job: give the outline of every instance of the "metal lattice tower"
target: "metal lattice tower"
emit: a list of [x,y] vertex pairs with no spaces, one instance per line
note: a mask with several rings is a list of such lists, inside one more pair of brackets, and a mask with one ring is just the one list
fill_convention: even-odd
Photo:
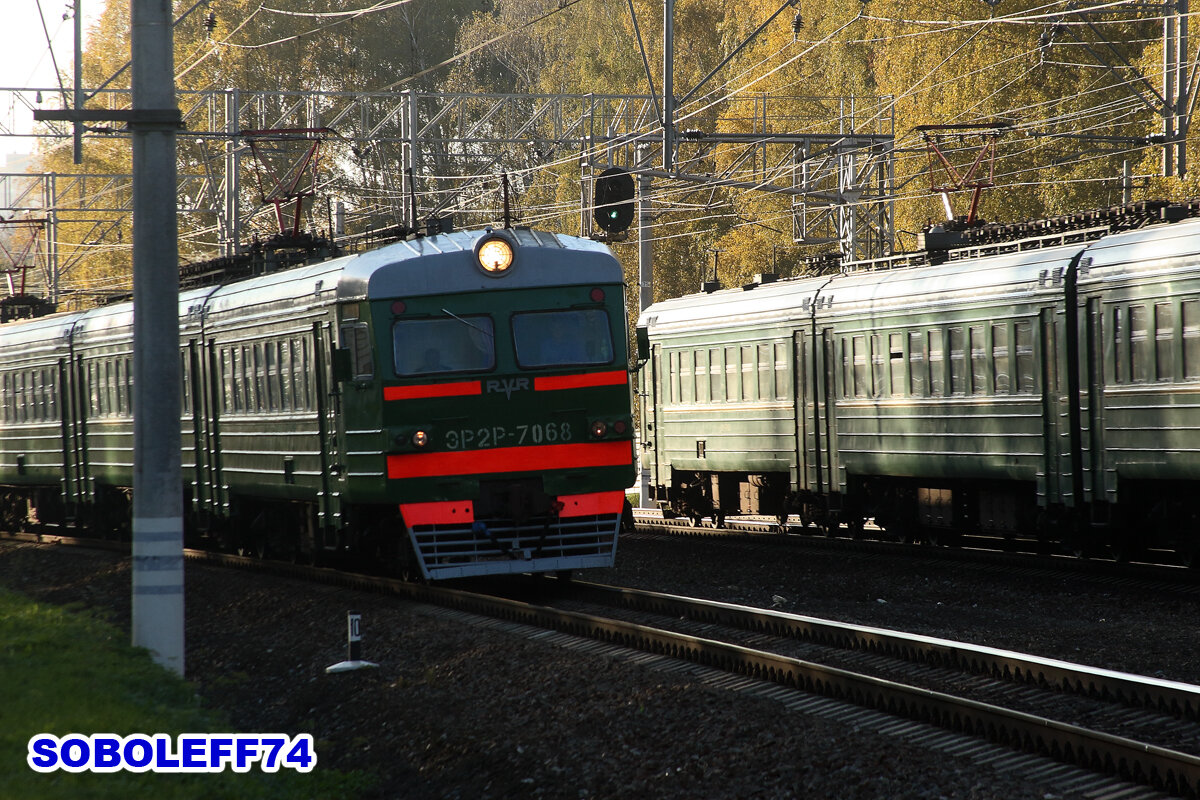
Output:
[[[759,96],[731,100],[689,121],[684,108],[681,126],[693,122],[698,129],[681,129],[673,145],[672,171],[646,167],[661,162],[662,135],[651,96],[458,94],[415,92],[255,92],[231,90],[177,93],[186,133],[180,136],[179,211],[199,218],[220,255],[234,255],[246,244],[253,219],[273,217],[274,207],[260,205],[242,189],[250,185],[248,131],[325,128],[337,134],[323,144],[320,192],[327,198],[352,202],[377,226],[400,225],[414,230],[444,214],[471,215],[493,191],[500,171],[519,176],[533,174],[547,164],[578,164],[582,170],[580,233],[591,235],[588,185],[592,174],[616,163],[655,180],[658,193],[686,187],[721,187],[791,196],[794,240],[801,244],[839,242],[845,255],[863,258],[891,253],[892,109],[886,100],[867,108],[843,98],[794,98]],[[128,214],[130,175],[38,175],[38,191],[22,190],[12,212],[46,213],[50,240],[56,223],[86,222],[101,231],[115,215]],[[331,204],[316,202],[308,210],[313,228],[333,228]],[[97,92],[95,104],[117,109],[129,106],[126,90]],[[69,137],[73,131],[68,123],[49,122],[44,137]],[[0,184],[32,180],[27,176],[0,176]],[[33,97],[38,89],[11,90]],[[70,260],[52,271],[70,271]],[[58,200],[73,197],[69,208]]]

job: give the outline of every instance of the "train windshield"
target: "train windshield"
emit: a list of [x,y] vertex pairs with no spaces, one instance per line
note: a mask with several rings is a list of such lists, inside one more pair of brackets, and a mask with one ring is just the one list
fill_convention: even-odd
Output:
[[522,313],[513,315],[512,328],[518,365],[524,368],[576,365],[598,365],[611,363],[614,355],[609,317],[604,309],[576,310]]
[[400,320],[394,323],[393,334],[396,375],[401,376],[412,376],[442,373],[492,370],[495,364],[494,325],[489,316],[473,316],[461,317],[452,315],[442,318]]

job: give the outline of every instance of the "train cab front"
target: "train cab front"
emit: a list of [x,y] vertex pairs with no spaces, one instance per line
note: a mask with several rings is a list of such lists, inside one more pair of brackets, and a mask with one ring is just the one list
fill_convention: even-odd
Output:
[[590,251],[522,245],[516,237],[493,235],[475,247],[475,265],[453,265],[488,277],[481,285],[464,277],[462,290],[397,297],[390,300],[388,334],[394,377],[382,385],[383,420],[390,444],[385,460],[388,497],[398,504],[413,553],[426,579],[525,572],[543,572],[612,566],[626,490],[634,481],[630,387],[627,366],[623,283],[619,265]]

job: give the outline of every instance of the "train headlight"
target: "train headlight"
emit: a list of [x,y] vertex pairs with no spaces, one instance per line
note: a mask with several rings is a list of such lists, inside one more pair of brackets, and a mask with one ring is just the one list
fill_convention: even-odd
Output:
[[422,430],[418,430],[412,435],[411,440],[414,447],[421,448],[427,446],[429,439],[428,433]]
[[602,438],[607,432],[607,426],[605,422],[597,420],[590,425],[590,432],[593,438]]
[[512,266],[514,255],[513,248],[510,242],[504,238],[497,236],[493,236],[482,241],[477,249],[477,258],[480,266],[488,275],[500,275],[508,271]]

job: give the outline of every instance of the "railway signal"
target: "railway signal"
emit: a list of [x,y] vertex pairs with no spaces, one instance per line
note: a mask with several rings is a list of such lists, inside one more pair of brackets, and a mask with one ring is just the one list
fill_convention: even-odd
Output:
[[612,167],[605,170],[596,178],[593,191],[593,213],[596,224],[605,231],[611,233],[619,233],[628,229],[634,219],[634,206],[635,184],[631,175],[624,168]]

